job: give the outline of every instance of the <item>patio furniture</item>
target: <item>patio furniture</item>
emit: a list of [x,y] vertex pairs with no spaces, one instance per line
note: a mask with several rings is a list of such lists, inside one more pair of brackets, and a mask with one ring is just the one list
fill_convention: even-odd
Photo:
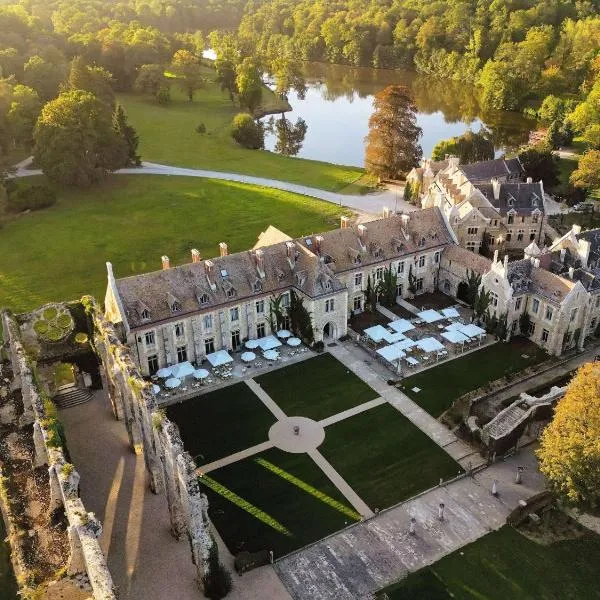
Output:
[[271,360],[275,361],[279,358],[279,354],[277,351],[273,350],[268,350],[263,353],[263,357],[267,360]]
[[400,319],[391,322],[387,325],[397,333],[402,333],[402,334],[415,329],[414,325],[405,319]]
[[368,336],[373,342],[378,343],[385,339],[386,336],[390,335],[387,329],[381,325],[375,325],[375,326],[368,328],[364,330],[364,334]]
[[272,350],[272,349],[280,347],[283,344],[275,337],[271,335],[265,337],[258,340],[258,346],[264,351]]
[[158,385],[154,384],[153,386],[152,384],[152,391],[154,395],[156,395],[160,393],[161,389]]
[[177,378],[170,378],[166,380],[165,385],[168,389],[173,389],[179,387],[181,384],[181,380]]
[[442,309],[441,312],[446,318],[458,318],[461,316],[460,315],[456,309],[452,307]]
[[300,346],[302,342],[301,341],[299,338],[295,337],[292,337],[287,340],[287,345],[292,347],[296,347]]
[[292,335],[292,333],[288,330],[287,330],[284,329],[277,332],[277,337],[281,339],[286,339],[291,337]]
[[246,348],[251,350],[259,348],[260,346],[259,340],[248,340],[245,344],[245,346]]
[[427,337],[418,341],[417,344],[424,352],[435,352],[439,350],[443,350],[444,348],[443,344],[436,339],[432,337]]
[[204,380],[208,378],[210,374],[208,370],[204,369],[199,369],[195,371],[194,370],[193,376],[195,379],[200,380]]
[[444,319],[444,315],[432,309],[431,309],[418,313],[418,317],[422,320],[427,323],[433,323]]
[[254,361],[256,358],[256,354],[253,352],[244,352],[240,357],[242,361],[248,363]]
[[171,377],[171,371],[170,367],[166,367],[158,370],[156,374],[159,377],[165,379]]
[[222,350],[209,354],[206,357],[207,359],[213,367],[219,367],[232,362],[235,360],[224,350]]
[[414,367],[415,366],[419,365],[420,363],[416,358],[410,357],[406,357],[405,359],[408,364]]
[[171,373],[174,378],[182,378],[193,374],[195,369],[189,361],[185,361],[174,365],[170,367]]

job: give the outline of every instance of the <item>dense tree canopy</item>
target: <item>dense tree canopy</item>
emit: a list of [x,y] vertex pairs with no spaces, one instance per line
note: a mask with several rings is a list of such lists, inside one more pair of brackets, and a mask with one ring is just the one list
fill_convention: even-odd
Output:
[[45,105],[38,120],[35,135],[35,159],[49,179],[57,183],[85,187],[102,180],[107,173],[128,164],[128,148],[123,138],[114,130],[112,113],[107,105],[89,92],[80,90],[72,90],[61,94],[54,100]]
[[405,176],[410,169],[417,166],[422,156],[422,150],[418,142],[422,132],[416,123],[416,108],[408,89],[401,86],[389,86],[375,96],[374,104],[375,110],[369,121],[369,133],[366,139],[366,148],[365,165],[368,171],[381,178],[396,179]]
[[483,128],[478,132],[468,131],[463,135],[439,142],[434,148],[432,152],[432,158],[435,160],[443,160],[447,154],[458,156],[463,164],[494,159],[494,143],[491,137],[491,133]]
[[600,187],[600,150],[590,150],[583,155],[579,161],[578,168],[571,174],[570,181],[575,187],[586,189],[592,189],[596,187]]
[[556,492],[570,502],[590,507],[600,507],[600,362],[584,364],[571,382],[565,395],[558,403],[553,420],[543,433],[539,450],[540,468]]

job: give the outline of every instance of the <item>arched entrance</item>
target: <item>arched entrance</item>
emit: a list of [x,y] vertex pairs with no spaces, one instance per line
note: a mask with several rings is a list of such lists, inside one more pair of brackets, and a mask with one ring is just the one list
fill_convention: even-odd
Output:
[[337,328],[335,324],[331,322],[327,322],[323,329],[323,340],[326,341],[337,339]]

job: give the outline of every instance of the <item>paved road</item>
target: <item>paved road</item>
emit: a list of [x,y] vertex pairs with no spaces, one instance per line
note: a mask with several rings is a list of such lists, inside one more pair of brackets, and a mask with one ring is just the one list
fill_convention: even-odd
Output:
[[[384,207],[406,212],[412,212],[417,208],[402,200],[403,187],[397,186],[383,192],[364,195],[350,195],[337,193],[283,181],[234,173],[177,167],[148,162],[143,162],[142,167],[121,169],[116,174],[156,175],[207,178],[235,182],[272,188],[299,194],[322,200],[358,211],[370,214],[381,214]],[[17,165],[16,177],[24,177],[42,174],[41,170],[27,170],[27,166],[32,160],[28,158]]]

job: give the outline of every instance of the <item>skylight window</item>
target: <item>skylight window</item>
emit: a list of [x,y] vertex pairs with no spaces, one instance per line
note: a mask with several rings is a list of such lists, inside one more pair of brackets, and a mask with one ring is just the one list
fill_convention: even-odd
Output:
[[311,246],[312,244],[312,240],[310,238],[306,238],[305,241],[305,242],[307,246]]
[[222,277],[227,277],[228,275],[228,273],[226,269],[221,269],[221,271],[220,272]]

